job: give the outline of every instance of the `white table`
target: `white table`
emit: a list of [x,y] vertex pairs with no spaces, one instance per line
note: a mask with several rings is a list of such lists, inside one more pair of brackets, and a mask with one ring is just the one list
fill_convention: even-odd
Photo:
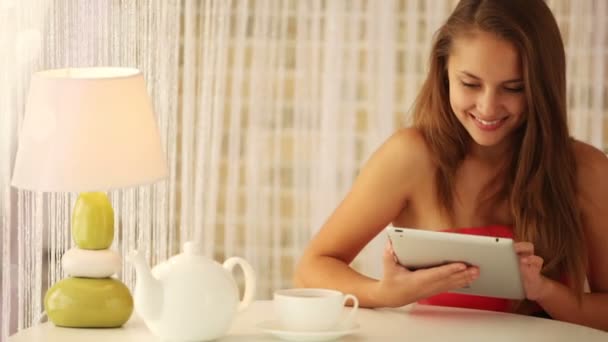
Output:
[[[563,341],[608,342],[608,333],[577,325],[546,319],[510,314],[473,310],[420,305],[396,309],[360,309],[357,320],[361,328],[354,334],[343,337],[339,341],[529,341]],[[55,342],[74,342],[78,341],[97,342],[116,342],[159,341],[148,330],[140,319],[133,317],[124,327],[116,329],[81,329],[59,328],[49,323],[44,323],[22,331],[10,337],[8,342],[42,341]],[[237,315],[229,334],[218,341],[280,341],[274,337],[265,334],[256,327],[259,322],[275,319],[271,301],[256,301],[245,311]]]

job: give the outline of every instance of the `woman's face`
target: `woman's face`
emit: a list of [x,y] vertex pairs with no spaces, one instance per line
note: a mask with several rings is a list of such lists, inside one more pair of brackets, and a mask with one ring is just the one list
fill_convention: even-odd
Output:
[[515,46],[509,42],[493,34],[476,30],[473,34],[459,37],[454,40],[448,62],[449,94],[451,107],[456,116],[475,142],[479,145],[486,147],[496,146],[507,139],[523,122],[526,109],[526,103],[520,58]]

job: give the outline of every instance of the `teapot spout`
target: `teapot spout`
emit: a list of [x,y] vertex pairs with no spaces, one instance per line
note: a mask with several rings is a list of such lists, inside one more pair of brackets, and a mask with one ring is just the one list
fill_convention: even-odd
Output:
[[136,281],[134,295],[134,303],[136,312],[145,320],[158,318],[162,309],[163,288],[161,282],[153,276],[149,266],[141,253],[137,251],[133,251],[128,258],[129,262],[134,265],[136,273]]

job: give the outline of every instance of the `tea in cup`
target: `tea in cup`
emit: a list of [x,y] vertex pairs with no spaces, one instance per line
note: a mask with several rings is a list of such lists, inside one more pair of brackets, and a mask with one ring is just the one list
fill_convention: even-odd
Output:
[[[307,288],[294,288],[275,291],[273,300],[275,312],[283,328],[292,331],[326,331],[339,326],[351,326],[359,305],[358,299],[354,295],[346,294],[336,290]],[[348,300],[352,300],[352,308],[348,314],[344,316],[344,306]]]

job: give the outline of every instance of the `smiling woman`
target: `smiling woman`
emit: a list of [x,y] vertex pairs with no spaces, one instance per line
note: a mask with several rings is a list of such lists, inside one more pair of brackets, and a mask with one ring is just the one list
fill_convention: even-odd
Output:
[[[431,70],[419,96],[414,113],[414,126],[421,132],[433,153],[437,166],[435,186],[440,208],[446,212],[452,227],[471,226],[470,218],[499,213],[507,219],[500,223],[513,227],[515,238],[534,243],[538,254],[545,259],[544,273],[556,279],[567,273],[576,292],[581,294],[586,264],[584,234],[579,214],[580,206],[575,195],[577,164],[573,152],[580,143],[570,141],[567,125],[565,62],[565,53],[558,26],[550,11],[542,1],[500,4],[495,1],[461,1],[444,26],[439,30],[431,56]],[[459,208],[467,208],[475,214],[468,213],[459,221]],[[498,222],[479,219],[477,225],[494,224]],[[472,197],[462,197],[461,192],[475,193]],[[514,80],[517,88],[508,87]],[[475,188],[468,182],[480,185]],[[433,96],[436,91],[442,96]],[[523,87],[523,91],[512,91]]]
[[455,39],[452,45],[448,62],[449,98],[452,111],[474,140],[481,146],[493,146],[500,142],[506,148],[511,142],[504,138],[509,135],[522,124],[525,119],[526,101],[523,84],[521,63],[517,49],[513,44],[506,40],[497,38],[495,34],[486,32],[482,30],[473,30],[468,34]]
[[[567,126],[565,50],[556,20],[543,0],[461,0],[445,23],[438,31],[432,46],[429,71],[413,109],[413,126],[396,132],[380,147],[363,168],[348,195],[325,223],[306,251],[299,265],[295,280],[302,286],[329,287],[357,295],[363,307],[399,306],[418,301],[434,305],[457,306],[540,315],[608,330],[608,272],[599,266],[608,263],[608,254],[603,246],[608,243],[608,181],[608,160],[601,151],[571,138]],[[446,230],[467,234],[508,237],[515,239],[514,252],[519,256],[519,270],[526,298],[524,302],[446,293],[473,283],[484,269],[458,262],[421,270],[409,270],[397,264],[389,243],[384,254],[384,271],[381,280],[369,279],[348,266],[364,246],[390,223],[395,226],[431,230]],[[591,293],[583,293],[585,277],[589,279]]]

